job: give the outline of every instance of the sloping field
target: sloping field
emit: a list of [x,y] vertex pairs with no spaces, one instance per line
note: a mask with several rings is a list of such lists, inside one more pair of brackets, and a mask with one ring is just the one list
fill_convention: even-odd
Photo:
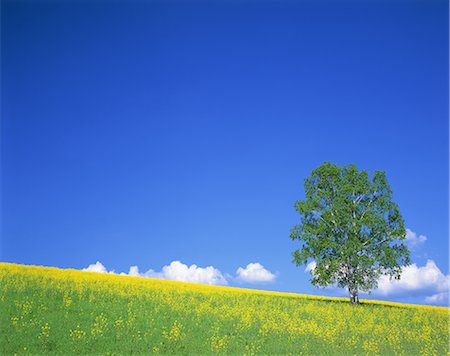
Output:
[[400,354],[434,354],[443,355],[448,353],[449,308],[425,307],[388,303],[367,302],[354,307],[345,300],[201,285],[144,278],[102,274],[0,263],[0,354],[95,354],[166,353],[189,354],[227,353],[236,354]]

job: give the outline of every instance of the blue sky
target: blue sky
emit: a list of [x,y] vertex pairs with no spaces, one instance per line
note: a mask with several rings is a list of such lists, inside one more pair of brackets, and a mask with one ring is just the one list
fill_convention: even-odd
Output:
[[[413,256],[416,269],[408,271],[415,286],[387,286],[380,298],[399,301],[444,303],[449,264],[448,251],[448,4],[444,1],[232,1],[69,1],[3,1],[1,14],[2,120],[2,220],[1,261],[82,269],[100,260],[102,268],[128,273],[130,266],[139,266],[141,273],[151,269],[149,275],[166,277],[177,265],[185,275],[222,277],[231,285],[306,293],[339,295],[339,291],[313,289],[303,268],[292,265],[291,252],[299,246],[289,239],[289,230],[299,219],[293,207],[295,199],[303,198],[303,180],[319,165],[328,160],[340,165],[355,163],[359,169],[385,171],[415,245]],[[434,278],[422,278],[431,271]]]

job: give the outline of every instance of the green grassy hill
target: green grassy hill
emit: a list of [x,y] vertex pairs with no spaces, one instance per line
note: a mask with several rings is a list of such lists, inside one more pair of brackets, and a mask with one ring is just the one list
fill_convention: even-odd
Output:
[[364,302],[356,307],[341,299],[210,286],[143,278],[102,274],[0,263],[0,355],[15,354],[131,354],[166,353],[189,354],[227,353],[236,354],[398,354],[448,354],[449,308],[426,307],[388,303]]

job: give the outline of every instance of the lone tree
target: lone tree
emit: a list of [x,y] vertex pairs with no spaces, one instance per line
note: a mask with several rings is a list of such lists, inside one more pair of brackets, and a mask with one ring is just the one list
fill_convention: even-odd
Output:
[[301,222],[292,228],[290,236],[292,240],[301,240],[301,248],[293,252],[294,261],[297,266],[315,261],[315,268],[311,269],[311,284],[322,287],[335,283],[339,288],[348,288],[351,303],[359,303],[358,291],[368,292],[377,287],[379,277],[384,274],[396,279],[400,279],[401,267],[410,263],[409,251],[406,245],[400,242],[406,238],[404,222],[397,205],[392,200],[392,193],[384,172],[376,171],[370,181],[367,171],[358,171],[355,165],[340,167],[330,163],[325,163],[312,172],[311,176],[305,179],[304,187],[307,199],[295,201],[295,208],[301,216]]

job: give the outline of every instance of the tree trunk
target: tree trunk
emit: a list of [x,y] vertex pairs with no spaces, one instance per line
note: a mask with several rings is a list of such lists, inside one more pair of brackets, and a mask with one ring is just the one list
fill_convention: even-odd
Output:
[[359,304],[359,300],[358,291],[357,289],[355,290],[349,290],[350,296],[350,302],[353,304]]

